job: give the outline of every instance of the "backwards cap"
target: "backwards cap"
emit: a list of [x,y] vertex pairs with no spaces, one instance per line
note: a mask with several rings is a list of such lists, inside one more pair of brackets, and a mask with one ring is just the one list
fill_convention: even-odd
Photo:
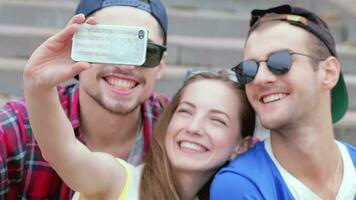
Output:
[[[314,35],[322,41],[328,49],[333,56],[337,57],[335,41],[327,25],[319,16],[312,12],[304,8],[296,7],[289,5],[282,5],[280,6],[274,7],[264,10],[256,9],[251,12],[250,27],[249,34],[260,24],[267,21],[271,21],[276,20],[285,21],[291,24],[302,28],[308,31]],[[332,118],[334,124],[341,119],[347,111],[348,107],[348,94],[342,73],[341,71],[338,81],[336,85],[332,90],[331,94],[332,104]]]

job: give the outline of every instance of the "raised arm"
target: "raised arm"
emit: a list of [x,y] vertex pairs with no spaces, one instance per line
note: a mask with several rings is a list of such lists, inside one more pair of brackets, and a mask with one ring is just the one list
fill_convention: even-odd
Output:
[[[58,84],[73,77],[77,74],[89,68],[91,64],[84,62],[73,62],[70,57],[71,43],[73,35],[78,28],[85,20],[84,15],[76,15],[71,19],[66,28],[43,43],[31,56],[26,66],[23,78],[25,95],[31,127],[44,157],[51,165],[66,183],[73,189],[83,194],[94,195],[98,193],[103,194],[110,193],[114,184],[118,188],[123,187],[126,178],[126,172],[122,166],[118,164],[117,160],[109,154],[92,152],[84,145],[75,138],[74,131],[61,106],[56,88]],[[86,23],[96,24],[95,19],[89,18]]]

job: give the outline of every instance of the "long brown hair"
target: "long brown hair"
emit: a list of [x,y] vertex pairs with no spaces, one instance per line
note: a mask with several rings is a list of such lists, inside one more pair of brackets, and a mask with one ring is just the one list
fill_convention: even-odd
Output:
[[180,102],[185,89],[191,84],[200,80],[206,80],[204,79],[221,81],[225,83],[237,93],[241,102],[241,108],[240,117],[241,129],[240,131],[243,137],[248,136],[252,136],[255,128],[255,113],[247,100],[243,87],[230,80],[228,74],[224,71],[217,73],[201,73],[194,75],[187,80],[174,96],[172,100],[160,117],[154,129],[151,149],[147,155],[144,168],[142,173],[140,187],[140,200],[180,200],[181,198],[180,190],[176,175],[170,163],[165,147],[165,139],[168,126],[175,111]]

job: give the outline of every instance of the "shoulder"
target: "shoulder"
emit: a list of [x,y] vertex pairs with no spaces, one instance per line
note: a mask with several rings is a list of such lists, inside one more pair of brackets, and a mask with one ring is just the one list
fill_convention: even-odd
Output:
[[19,112],[25,112],[26,110],[26,106],[23,97],[22,97],[18,99],[14,99],[7,102],[1,107],[0,112],[1,117],[5,117],[3,116],[10,114],[8,113],[15,114]]
[[228,166],[223,168],[217,173],[216,177],[221,176],[225,174],[233,174],[250,179],[254,179],[256,175],[260,176],[261,173],[269,170],[271,163],[267,153],[266,152],[264,146],[264,142],[258,142],[255,146],[243,154],[237,157],[233,160],[230,162]]
[[343,142],[342,141],[343,146],[344,144],[348,150],[351,155],[352,153],[352,156],[356,156],[356,147],[353,145],[349,143]]
[[349,143],[343,142],[341,142],[347,149],[350,156],[356,168],[356,147]]
[[28,119],[26,107],[23,99],[7,102],[0,110],[0,143],[3,145],[0,145],[0,153],[1,157],[7,157],[7,159],[13,161],[13,163],[9,168],[17,166],[14,164],[25,157],[26,150],[27,149],[23,148],[25,144],[31,141],[32,133]]
[[[26,104],[24,98],[20,98],[20,99],[8,101],[0,110],[0,132],[6,132],[10,130],[16,129],[17,131],[30,133],[30,126],[27,111]],[[75,94],[79,93],[77,84],[70,85],[63,87],[58,87],[58,91],[61,102],[64,107],[71,107],[71,103]]]
[[[27,114],[27,110],[25,101],[23,97],[20,98],[15,100],[11,100],[7,102],[6,103],[5,105],[0,108],[0,121],[3,125],[3,123],[12,122],[20,120],[28,120]],[[78,85],[76,84],[72,84],[74,85],[70,85],[63,87],[58,87],[58,90],[59,96],[62,102],[65,99],[69,101],[75,94],[75,93],[79,93]]]
[[211,200],[217,200],[222,199],[226,200],[243,199],[263,199],[263,196],[259,190],[259,189],[253,180],[247,178],[231,172],[222,173],[215,177],[210,190],[210,196]]
[[16,100],[12,100],[6,103],[0,110],[0,131],[2,132],[6,130],[11,130],[16,127],[16,130],[24,129],[26,127],[25,124],[29,124],[26,106],[23,98],[20,99]]
[[264,141],[263,141],[256,143],[255,146],[243,154],[237,157],[233,160],[230,162],[229,167],[241,172],[252,172],[250,171],[260,172],[261,170],[261,166],[267,166],[271,164],[270,159],[265,149],[264,145]]
[[220,199],[227,194],[231,194],[233,199],[247,199],[251,198],[255,199],[274,198],[277,190],[276,185],[276,180],[280,180],[279,182],[283,183],[282,179],[278,171],[273,162],[269,157],[264,147],[264,142],[258,142],[255,146],[245,153],[234,159],[228,166],[221,169],[215,176],[211,190],[211,195],[216,197],[220,196],[220,198],[214,198],[216,199]]

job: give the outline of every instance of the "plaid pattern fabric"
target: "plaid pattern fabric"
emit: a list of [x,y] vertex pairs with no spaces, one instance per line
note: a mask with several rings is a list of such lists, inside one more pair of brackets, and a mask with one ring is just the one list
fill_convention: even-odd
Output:
[[[0,200],[15,200],[19,199],[23,200],[64,199],[70,199],[73,193],[63,182],[49,165],[43,158],[39,148],[35,141],[30,127],[24,100],[9,101],[0,111]],[[78,84],[68,86],[59,88],[59,94],[61,103],[71,122],[77,136],[82,142],[82,135],[79,131],[80,124],[79,115],[79,95]],[[149,148],[153,125],[162,110],[161,101],[169,102],[167,98],[154,94],[142,105],[143,121],[143,127],[144,149],[146,152]]]

